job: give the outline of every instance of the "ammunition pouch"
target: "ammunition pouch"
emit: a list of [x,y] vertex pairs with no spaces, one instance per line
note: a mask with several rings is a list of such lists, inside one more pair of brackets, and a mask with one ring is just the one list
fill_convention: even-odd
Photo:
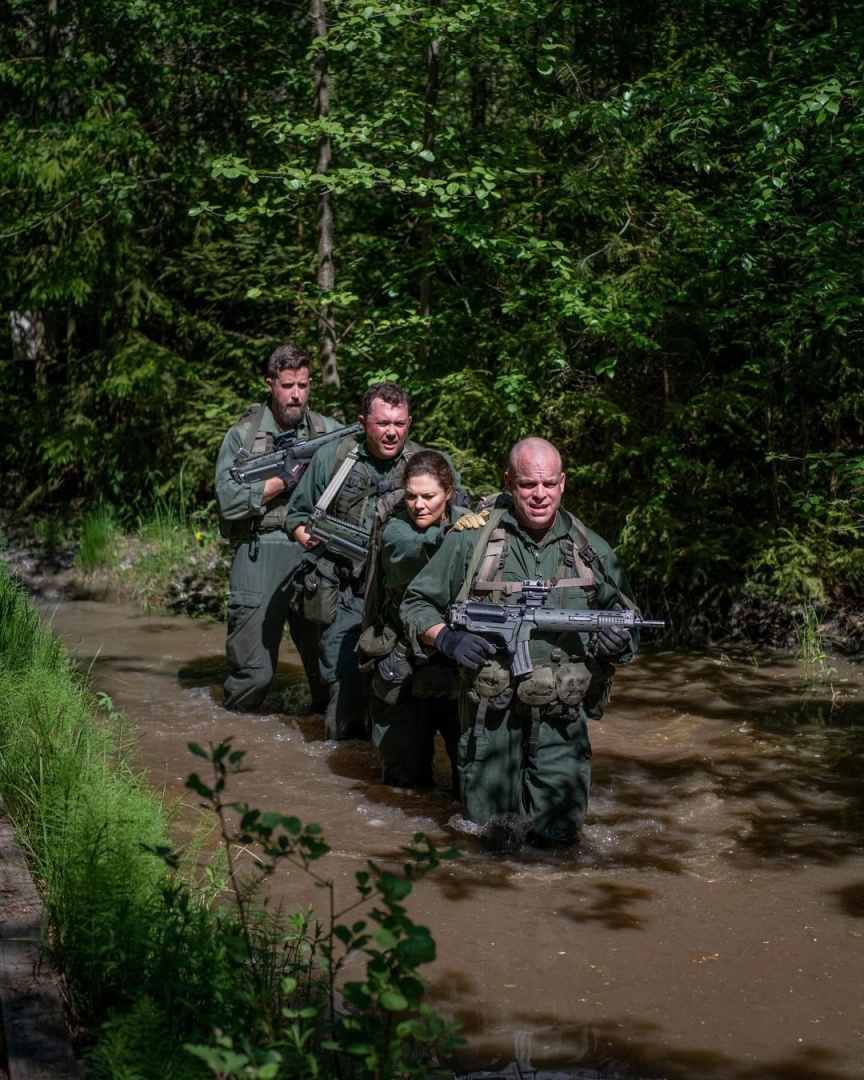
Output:
[[[487,707],[501,711],[512,705],[519,714],[530,713],[532,708],[541,708],[547,716],[561,715],[585,702],[593,686],[598,702],[604,692],[608,701],[608,676],[593,671],[583,662],[538,663],[530,674],[513,685],[509,668],[493,659],[476,672],[462,672],[468,684],[467,695],[472,704],[480,704],[485,698]],[[602,665],[611,672],[611,665]]]
[[460,671],[467,684],[467,698],[474,704],[479,704],[485,699],[488,708],[502,711],[509,707],[513,696],[510,669],[493,658],[475,672],[462,668]]
[[407,656],[404,644],[399,643],[387,655],[375,662],[371,686],[372,693],[380,700],[389,705],[395,705],[407,691],[411,683],[413,668]]
[[321,557],[311,565],[303,576],[303,588],[302,615],[311,622],[323,626],[330,626],[335,620],[337,615],[340,591],[340,573],[332,559]]
[[585,663],[577,662],[567,662],[556,665],[553,669],[557,697],[564,705],[576,705],[583,703],[592,680],[592,675]]
[[365,657],[379,659],[387,655],[395,648],[397,641],[396,631],[390,625],[377,623],[369,626],[361,633],[358,644],[358,649]]
[[531,673],[519,681],[516,687],[516,695],[519,702],[528,706],[544,707],[550,705],[557,700],[557,692],[555,674],[551,666],[544,665],[535,667]]

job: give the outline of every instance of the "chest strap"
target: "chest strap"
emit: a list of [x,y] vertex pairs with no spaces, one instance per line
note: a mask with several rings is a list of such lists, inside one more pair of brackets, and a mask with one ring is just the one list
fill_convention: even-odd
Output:
[[[522,592],[524,582],[495,580],[503,570],[509,548],[509,536],[506,530],[498,527],[505,510],[499,508],[492,511],[485,527],[478,539],[463,587],[464,596],[460,595],[459,600],[466,600],[469,590],[472,594],[497,593],[507,597]],[[581,588],[587,592],[596,590],[596,580],[589,566],[598,557],[584,536],[575,526],[568,535],[559,542],[562,548],[562,565],[559,569],[574,567],[579,576],[557,578],[549,583],[551,587],[560,589]],[[575,530],[584,542],[583,548],[578,548],[571,535]],[[471,581],[476,571],[476,580]]]
[[[521,581],[503,582],[477,580],[473,587],[472,592],[499,592],[505,596],[509,596],[522,591],[525,583]],[[586,589],[594,586],[594,575],[588,575],[575,578],[552,579],[545,583],[551,588],[560,589],[574,587],[579,587]]]

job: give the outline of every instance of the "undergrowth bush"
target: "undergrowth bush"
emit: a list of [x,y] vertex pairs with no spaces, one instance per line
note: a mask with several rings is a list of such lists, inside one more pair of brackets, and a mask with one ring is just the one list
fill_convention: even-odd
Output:
[[[178,853],[171,845],[172,809],[132,770],[120,718],[104,695],[96,700],[49,629],[42,626],[19,583],[0,566],[0,793],[43,897],[48,948],[67,985],[71,1022],[81,1036],[90,1080],[194,1080],[212,1075],[273,1080],[283,1077],[387,1078],[436,1075],[431,1062],[459,1044],[455,1029],[427,1007],[418,968],[435,957],[434,942],[428,929],[412,922],[403,904],[416,879],[456,852],[439,853],[423,834],[415,836],[401,868],[387,869],[370,862],[356,876],[358,893],[340,910],[332,885],[314,866],[329,851],[316,825],[226,801],[227,781],[242,768],[244,752],[224,743],[208,749],[189,747],[211,770],[206,780],[192,773],[187,784],[208,806],[222,842],[219,857],[201,870],[197,843]],[[280,917],[259,904],[260,886],[287,861],[312,875],[328,896],[328,915],[322,924],[306,911]],[[364,977],[347,981],[342,977],[347,960],[364,960]],[[239,864],[234,852],[255,850],[256,860]]]
[[76,559],[76,564],[84,573],[90,573],[101,567],[112,568],[116,566],[118,559],[118,545],[121,534],[121,528],[113,508],[107,503],[100,501],[97,506],[82,515]]
[[75,567],[86,575],[100,574],[103,583],[114,596],[133,602],[146,612],[178,610],[178,595],[196,591],[195,582],[208,594],[207,611],[196,612],[195,596],[179,608],[191,614],[202,613],[213,615],[215,605],[209,595],[227,589],[225,546],[215,526],[214,506],[189,506],[181,474],[176,484],[166,493],[156,490],[146,496],[142,494],[122,512],[103,500],[82,512],[72,527],[75,543]]

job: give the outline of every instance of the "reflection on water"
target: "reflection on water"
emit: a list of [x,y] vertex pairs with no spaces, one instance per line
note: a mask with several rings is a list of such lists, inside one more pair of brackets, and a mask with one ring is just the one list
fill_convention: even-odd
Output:
[[[240,779],[236,799],[320,822],[333,849],[328,870],[344,898],[367,859],[399,861],[412,833],[423,830],[440,846],[458,842],[465,854],[418,884],[410,900],[411,915],[432,928],[439,956],[428,970],[431,1002],[463,1025],[470,1043],[456,1063],[457,1073],[533,1078],[666,1077],[670,1080],[860,1080],[864,1075],[864,784],[864,681],[856,665],[834,661],[838,673],[826,684],[795,660],[646,651],[618,676],[608,715],[591,727],[594,751],[591,801],[582,843],[576,851],[489,851],[466,828],[449,793],[449,767],[442,749],[436,765],[436,790],[419,792],[384,788],[370,743],[326,743],[321,716],[307,715],[308,697],[296,658],[288,648],[267,708],[257,715],[236,716],[220,709],[224,662],[224,626],[142,615],[117,605],[64,604],[49,614],[80,661],[136,727],[141,758],[151,779],[176,797],[193,768],[186,744],[232,738],[252,770]],[[314,904],[319,893],[295,873],[274,882],[274,902]]]

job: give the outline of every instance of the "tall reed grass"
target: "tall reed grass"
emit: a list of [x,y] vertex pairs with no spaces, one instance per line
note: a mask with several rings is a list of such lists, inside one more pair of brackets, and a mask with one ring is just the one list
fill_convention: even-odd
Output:
[[[160,852],[170,851],[170,812],[160,798],[130,766],[114,712],[101,710],[52,631],[42,626],[21,585],[0,564],[0,794],[43,898],[48,953],[65,977],[72,1026],[89,1034],[96,1047],[91,1077],[120,1075],[112,1069],[100,1072],[100,1028],[107,1017],[135,1013],[146,1002],[145,1013],[159,1016],[164,1037],[151,1048],[151,1066],[135,1075],[154,1078],[173,1075],[162,1057],[176,1057],[182,1037],[209,1037],[214,1019],[235,1023],[243,1014],[242,994],[235,995],[227,1008],[219,1001],[234,975],[220,933],[231,917],[218,924],[192,882],[168,873]],[[183,1076],[210,1075],[192,1060],[184,1066]]]
[[86,573],[91,573],[100,567],[115,568],[118,558],[118,546],[121,530],[113,508],[101,500],[97,506],[82,515],[76,560],[76,564]]

